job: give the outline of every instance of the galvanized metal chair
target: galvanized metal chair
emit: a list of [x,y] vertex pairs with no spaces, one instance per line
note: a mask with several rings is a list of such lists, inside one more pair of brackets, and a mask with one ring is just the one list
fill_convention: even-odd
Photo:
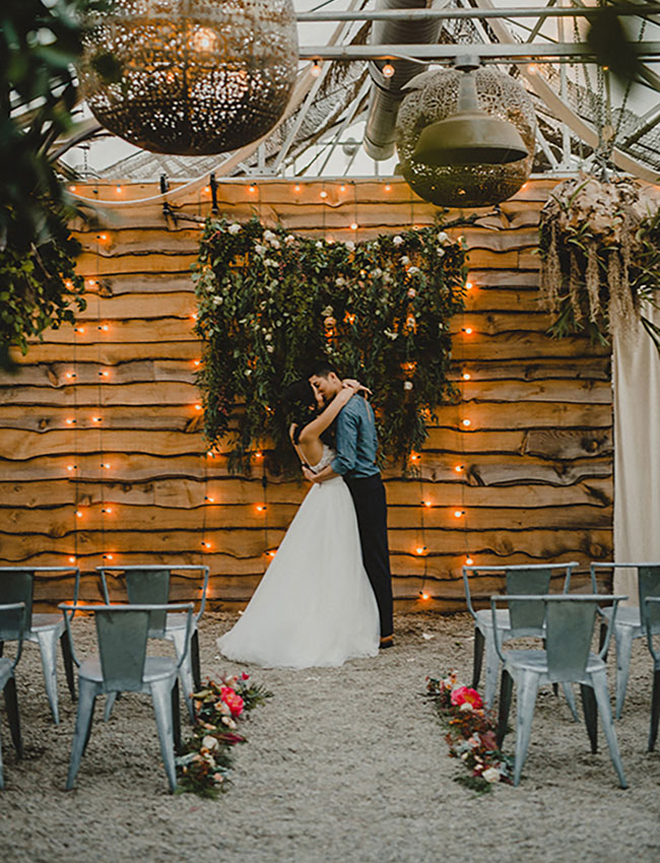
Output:
[[[5,701],[12,740],[19,758],[23,757],[23,748],[21,735],[17,696],[14,673],[21,656],[25,622],[26,604],[23,602],[0,605],[0,639],[18,642],[14,659],[0,658],[0,691],[4,692]],[[4,779],[2,759],[2,749],[0,744],[0,789],[4,788]]]
[[[75,574],[73,604],[77,603],[79,590],[80,572],[78,568],[66,567],[0,567],[0,602],[7,603],[24,602],[26,607],[26,619],[23,640],[39,644],[45,687],[54,723],[59,724],[57,676],[57,645],[59,641],[61,647],[66,677],[72,700],[76,699],[73,663],[71,656],[70,640],[61,615],[56,613],[33,613],[34,587],[37,573],[48,573]],[[0,656],[3,648],[0,644]]]
[[[189,650],[186,641],[186,621],[183,615],[167,615],[167,625],[164,632],[158,619],[148,635],[152,638],[163,638],[173,641],[178,657],[186,657],[181,665],[180,679],[190,718],[194,719],[191,694],[201,687],[201,673],[199,655],[198,624],[205,608],[209,576],[209,567],[202,565],[165,566],[159,565],[137,565],[120,567],[97,567],[101,577],[103,593],[106,603],[111,603],[108,587],[108,574],[123,578],[125,582],[127,596],[129,604],[164,604],[170,602],[170,586],[173,573],[197,571],[203,575],[199,610],[193,619],[192,636]],[[106,717],[113,703],[109,702]]]
[[597,593],[597,578],[596,573],[598,569],[614,570],[620,568],[636,569],[638,586],[638,606],[622,606],[618,611],[615,624],[612,623],[612,608],[600,608],[601,622],[601,644],[603,640],[605,628],[613,628],[616,651],[615,719],[621,718],[626,695],[632,649],[632,640],[646,636],[646,597],[660,596],[660,563],[636,563],[592,562],[590,568],[593,593]]
[[[499,747],[507,731],[513,684],[517,685],[517,708],[514,774],[514,785],[518,785],[530,740],[532,723],[538,687],[545,683],[580,684],[584,715],[592,753],[597,753],[597,715],[600,714],[612,761],[622,788],[627,788],[613,723],[607,685],[606,665],[604,659],[610,635],[609,631],[598,655],[590,652],[598,605],[603,599],[612,603],[614,621],[621,596],[575,595],[555,594],[546,596],[528,595],[492,596],[491,609],[496,648],[502,664],[497,741]],[[545,624],[545,649],[527,650],[502,650],[502,639],[497,616],[498,604],[508,604],[512,626],[518,631],[537,628],[541,616]]]
[[654,751],[657,738],[660,715],[660,652],[654,647],[653,636],[660,635],[660,597],[655,596],[646,598],[644,602],[645,610],[645,624],[648,647],[654,662],[650,729],[648,743],[648,751]]
[[[489,573],[494,576],[504,578],[506,594],[548,594],[553,573],[564,573],[563,592],[568,593],[573,569],[579,565],[576,561],[566,563],[499,566],[463,566],[462,571],[468,609],[474,618],[474,638],[475,636],[472,687],[478,687],[485,652],[484,704],[491,708],[496,693],[499,669],[499,660],[494,640],[492,617],[490,608],[475,610],[472,600],[469,581],[469,573]],[[497,610],[497,620],[499,631],[504,641],[521,635],[512,631],[508,608]],[[574,695],[567,685],[564,689],[574,720],[578,719]],[[542,621],[535,631],[527,634],[543,637]]]
[[[192,627],[193,604],[159,605],[79,605],[76,610],[93,613],[95,618],[99,656],[87,658],[81,663],[73,650],[73,658],[78,668],[79,701],[66,790],[72,788],[90,737],[95,701],[100,694],[111,696],[124,692],[149,692],[152,699],[164,765],[171,792],[177,788],[174,749],[180,745],[180,728],[178,674],[187,654],[187,646],[178,661],[171,657],[146,656],[147,640],[155,626],[155,616],[159,615],[165,628],[165,617],[168,612],[182,612],[186,620],[186,636],[185,645],[189,644]],[[68,631],[70,605],[61,604]]]

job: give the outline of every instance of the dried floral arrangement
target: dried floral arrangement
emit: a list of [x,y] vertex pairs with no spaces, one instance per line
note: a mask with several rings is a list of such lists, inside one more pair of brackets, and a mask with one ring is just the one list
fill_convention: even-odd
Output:
[[660,349],[660,330],[644,313],[644,300],[657,307],[660,296],[660,200],[653,190],[628,177],[616,177],[608,180],[582,175],[557,185],[541,213],[539,244],[541,257],[540,282],[542,302],[555,318],[550,332],[560,337],[585,329],[594,341],[606,344],[614,331],[631,332],[639,320]]

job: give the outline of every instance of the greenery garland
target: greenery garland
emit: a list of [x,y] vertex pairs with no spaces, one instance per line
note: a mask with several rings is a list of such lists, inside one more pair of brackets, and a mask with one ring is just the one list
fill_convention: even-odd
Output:
[[361,243],[327,241],[289,233],[282,227],[267,229],[256,217],[244,224],[223,219],[208,219],[194,271],[198,308],[196,331],[205,341],[203,364],[197,379],[204,398],[205,433],[212,446],[231,434],[230,470],[249,472],[252,454],[272,442],[274,448],[269,454],[269,469],[275,473],[294,469],[294,455],[287,436],[288,420],[279,406],[283,387],[304,375],[310,363],[324,357],[347,377],[356,377],[372,389],[383,456],[407,468],[410,452],[421,447],[427,435],[426,424],[438,404],[455,397],[456,391],[448,376],[451,355],[450,318],[463,310],[467,272],[465,240],[452,241],[440,222],[434,227],[404,231]]

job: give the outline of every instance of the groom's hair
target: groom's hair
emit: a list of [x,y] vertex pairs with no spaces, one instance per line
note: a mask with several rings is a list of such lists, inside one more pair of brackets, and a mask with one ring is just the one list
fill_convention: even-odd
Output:
[[316,363],[309,365],[307,377],[308,379],[314,376],[319,377],[327,378],[333,372],[337,377],[341,378],[338,370],[326,360],[321,360]]

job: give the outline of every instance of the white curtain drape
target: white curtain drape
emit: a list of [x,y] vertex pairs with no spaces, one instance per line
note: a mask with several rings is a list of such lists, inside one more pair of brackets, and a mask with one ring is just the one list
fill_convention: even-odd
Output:
[[[640,323],[636,334],[619,332],[613,338],[614,439],[614,562],[660,562],[660,357],[653,341]],[[629,595],[628,604],[638,605],[635,570],[617,569],[614,578],[614,592]],[[643,314],[660,326],[660,315],[656,309],[646,308]]]

